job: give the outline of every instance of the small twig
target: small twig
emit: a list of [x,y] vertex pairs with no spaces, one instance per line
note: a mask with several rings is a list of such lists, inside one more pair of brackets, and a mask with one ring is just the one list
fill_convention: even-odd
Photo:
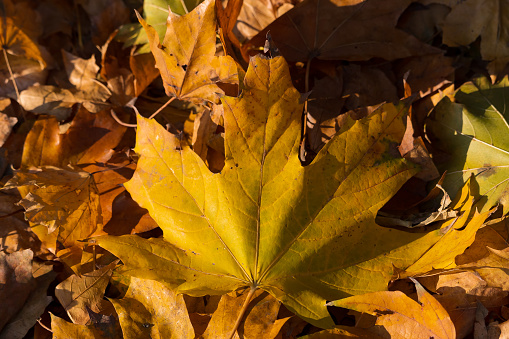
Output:
[[231,333],[228,339],[232,339],[237,331],[238,328],[247,310],[248,306],[251,301],[253,296],[257,289],[257,287],[256,286],[252,286],[243,304],[240,312],[238,316],[235,324]]
[[[152,119],[158,114],[165,108],[174,100],[176,99],[176,97],[172,97],[155,112],[148,119]],[[111,114],[114,119],[120,124],[127,127],[137,127],[137,124],[132,124],[126,123],[121,121],[113,110],[110,110]],[[138,114],[140,114],[137,108],[133,105],[128,105],[128,107],[131,107]]]
[[2,48],[4,56],[9,73],[14,87],[18,103],[20,103],[20,94],[15,80],[13,72],[11,68],[10,63],[8,59],[7,53],[5,48]]
[[97,270],[96,269],[96,245],[94,244],[92,245],[93,253],[93,271]]
[[127,164],[113,167],[104,169],[102,170],[95,171],[89,174],[92,175],[99,173],[115,170],[124,168],[131,164],[133,162],[131,161],[130,160]]

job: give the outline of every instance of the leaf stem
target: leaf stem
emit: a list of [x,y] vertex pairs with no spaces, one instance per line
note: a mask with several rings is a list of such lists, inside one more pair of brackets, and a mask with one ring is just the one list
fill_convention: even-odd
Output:
[[[176,99],[176,97],[172,97],[155,112],[148,119],[152,119],[158,114],[165,108],[174,100]],[[137,124],[132,124],[126,123],[121,121],[113,110],[110,111],[112,117],[120,124],[127,127],[137,127]],[[127,106],[132,108],[139,114],[138,110],[137,109],[134,105]]]
[[180,0],[182,6],[186,14],[190,13],[189,12],[185,3],[184,0]]
[[252,299],[257,289],[257,285],[253,285],[250,290],[246,297],[236,321],[236,322],[229,337],[227,338],[232,339],[233,339],[241,322],[242,321],[247,310],[248,306]]
[[15,90],[16,96],[18,103],[20,103],[20,94],[15,80],[13,72],[11,68],[10,63],[8,59],[7,53],[5,48],[2,48],[4,56],[9,73]]
[[153,118],[158,114],[165,108],[174,100],[176,99],[176,97],[172,97],[164,104],[155,112],[148,118],[151,119]]

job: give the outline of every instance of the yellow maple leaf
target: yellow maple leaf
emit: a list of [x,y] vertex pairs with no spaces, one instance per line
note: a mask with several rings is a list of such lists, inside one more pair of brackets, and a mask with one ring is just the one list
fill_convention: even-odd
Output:
[[215,56],[216,26],[216,16],[213,0],[206,0],[187,15],[179,16],[170,12],[166,23],[167,27],[166,34],[161,44],[158,35],[154,28],[147,24],[138,13],[138,17],[148,36],[150,47],[161,75],[166,94],[182,100],[193,101],[205,101],[218,102],[218,94],[224,94],[223,90],[217,85],[218,82],[234,84],[238,83],[238,77],[237,64],[230,56]]

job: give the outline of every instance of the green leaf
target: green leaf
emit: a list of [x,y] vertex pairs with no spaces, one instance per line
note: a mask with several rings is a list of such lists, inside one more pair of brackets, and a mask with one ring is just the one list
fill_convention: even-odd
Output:
[[462,86],[455,94],[455,103],[446,97],[436,106],[431,118],[427,123],[428,132],[430,136],[438,139],[437,146],[450,155],[448,161],[439,169],[448,171],[444,183],[444,187],[451,196],[455,195],[473,173],[479,186],[479,194],[484,195],[485,202],[481,210],[483,213],[498,204],[502,205],[504,215],[509,211],[509,109],[509,81],[506,76],[500,83],[493,85],[485,78],[479,78],[473,83],[468,83]]
[[334,300],[351,295],[386,289],[395,266],[407,268],[442,236],[439,231],[424,234],[408,233],[378,226],[375,222],[376,211],[418,170],[400,157],[397,147],[405,131],[405,105],[385,104],[367,118],[358,121],[348,120],[341,130],[321,151],[310,166],[302,167],[298,157],[300,139],[302,106],[298,103],[300,95],[292,84],[287,64],[283,58],[268,59],[258,56],[251,59],[244,83],[245,89],[239,98],[223,97],[225,129],[225,167],[219,175],[211,173],[200,157],[189,148],[181,146],[158,122],[138,117],[137,144],[135,150],[140,156],[136,172],[125,187],[142,207],[147,208],[164,232],[164,239],[143,239],[137,236],[105,237],[96,238],[98,244],[121,258],[132,275],[161,281],[189,295],[220,294],[243,287],[259,288],[267,291],[304,319],[320,327],[330,327],[334,325],[326,309],[326,300]]

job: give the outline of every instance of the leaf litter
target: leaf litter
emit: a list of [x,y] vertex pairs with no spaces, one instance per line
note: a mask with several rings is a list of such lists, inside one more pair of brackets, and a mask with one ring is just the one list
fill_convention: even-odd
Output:
[[[1,254],[6,258],[0,265],[8,302],[16,302],[0,329],[0,338],[23,338],[28,330],[40,335],[51,329],[54,337],[106,338],[151,336],[217,338],[272,338],[365,336],[371,338],[404,333],[417,321],[421,327],[410,335],[425,335],[436,318],[444,327],[435,337],[504,336],[509,318],[507,292],[507,185],[504,158],[507,147],[505,91],[508,61],[491,28],[504,25],[503,19],[484,22],[497,7],[485,6],[478,14],[469,2],[458,4],[448,1],[395,1],[381,5],[376,1],[228,1],[175,1],[113,2],[96,6],[89,2],[34,1],[2,2],[1,106],[4,125],[0,152],[1,192]],[[388,297],[401,305],[382,315],[352,302],[353,311],[329,305],[364,299],[371,302]],[[271,56],[255,56],[262,50],[269,30]],[[395,323],[390,319],[400,314],[407,320]],[[134,9],[144,11],[139,24]],[[23,280],[32,287],[18,289]],[[137,131],[127,128],[138,120]],[[166,315],[179,314],[177,321]]]

